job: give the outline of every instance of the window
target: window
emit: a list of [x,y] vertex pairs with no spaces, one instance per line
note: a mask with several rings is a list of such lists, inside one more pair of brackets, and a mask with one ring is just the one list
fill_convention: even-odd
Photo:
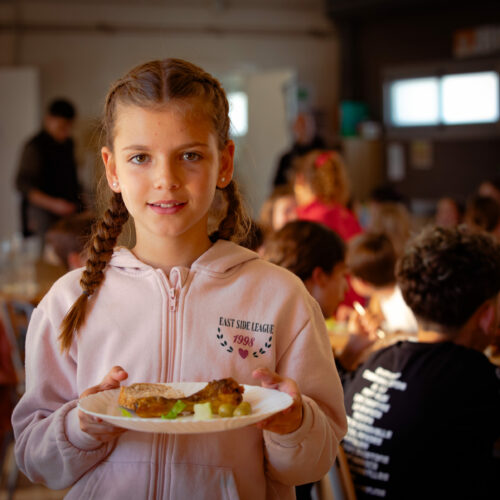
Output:
[[444,76],[441,80],[442,108],[442,122],[445,124],[490,123],[495,122],[499,119],[499,77],[498,73],[492,71],[485,72]]
[[406,68],[402,70],[391,70],[386,72],[384,90],[384,121],[390,133],[409,133],[413,130],[423,132],[426,128],[434,134],[438,132],[449,136],[458,131],[467,133],[488,133],[488,131],[497,131],[500,124],[500,90],[498,61],[484,68],[472,69],[445,64],[440,67]]
[[246,93],[241,91],[227,93],[229,105],[229,116],[231,124],[231,135],[234,137],[246,136],[248,129],[248,97]]
[[438,78],[430,77],[432,78],[420,78],[399,80],[392,83],[390,91],[391,107],[391,121],[395,126],[437,125],[439,121],[439,83]]

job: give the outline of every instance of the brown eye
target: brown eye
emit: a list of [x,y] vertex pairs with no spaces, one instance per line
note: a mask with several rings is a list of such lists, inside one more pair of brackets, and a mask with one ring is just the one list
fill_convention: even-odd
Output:
[[198,153],[192,152],[186,152],[182,154],[182,159],[188,161],[195,161],[201,159],[201,157]]
[[136,164],[141,164],[145,163],[148,159],[148,155],[144,154],[137,154],[131,158],[131,161]]

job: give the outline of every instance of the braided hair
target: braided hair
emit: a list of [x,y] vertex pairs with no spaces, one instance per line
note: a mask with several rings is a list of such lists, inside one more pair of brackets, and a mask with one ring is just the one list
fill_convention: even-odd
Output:
[[[118,104],[133,105],[151,109],[160,109],[170,102],[196,98],[212,121],[220,150],[226,146],[229,140],[229,107],[226,95],[219,81],[202,69],[186,61],[178,59],[167,59],[159,61],[152,61],[134,68],[111,87],[106,98],[102,125],[106,145],[112,152]],[[120,193],[114,193],[102,218],[95,223],[88,247],[88,259],[80,281],[82,293],[72,306],[62,321],[59,339],[63,353],[71,348],[74,333],[79,331],[84,323],[88,303],[96,294],[104,279],[105,269],[109,262],[118,238],[130,215]],[[221,239],[230,240],[238,243],[245,238],[250,226],[250,220],[243,206],[236,183],[232,180],[222,191],[226,202],[226,211],[217,227],[209,236],[212,242]]]

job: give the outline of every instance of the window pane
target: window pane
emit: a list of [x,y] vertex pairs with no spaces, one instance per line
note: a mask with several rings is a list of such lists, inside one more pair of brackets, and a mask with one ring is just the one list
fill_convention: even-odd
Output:
[[392,83],[390,87],[390,99],[391,107],[390,111],[392,124],[398,126],[410,126],[437,125],[439,118],[439,107],[438,102],[439,94],[438,79],[434,77],[428,77],[424,78],[419,78],[398,80]]
[[483,123],[494,122],[498,120],[499,116],[498,93],[499,95],[498,82],[498,73],[492,71],[486,72],[443,76],[442,81],[442,120],[446,124]]
[[246,135],[248,128],[248,98],[246,92],[230,92],[227,94],[229,105],[229,116],[231,124],[231,135],[236,136],[242,136]]

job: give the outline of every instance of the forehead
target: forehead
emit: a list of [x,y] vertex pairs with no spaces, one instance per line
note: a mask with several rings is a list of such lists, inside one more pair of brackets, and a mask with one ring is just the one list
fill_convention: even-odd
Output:
[[206,110],[206,106],[198,100],[191,99],[187,100],[173,100],[160,106],[144,106],[118,103],[115,112],[114,139],[121,138],[126,139],[130,136],[135,136],[143,134],[156,137],[178,137],[184,135],[207,136],[214,135],[215,131],[209,114]]

